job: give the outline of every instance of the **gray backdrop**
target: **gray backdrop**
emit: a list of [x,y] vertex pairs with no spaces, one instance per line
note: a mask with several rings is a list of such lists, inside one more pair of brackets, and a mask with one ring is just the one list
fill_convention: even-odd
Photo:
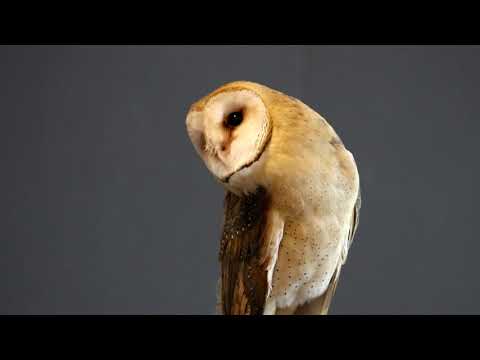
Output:
[[214,311],[223,192],[196,156],[185,132],[185,115],[191,103],[227,81],[250,80],[265,84],[303,100],[328,119],[357,159],[363,190],[363,205],[359,230],[344,270],[331,310],[331,314],[457,314],[480,313],[478,216],[478,166],[477,147],[480,107],[480,46],[0,46],[0,131],[3,148],[1,153],[0,314],[210,314]]

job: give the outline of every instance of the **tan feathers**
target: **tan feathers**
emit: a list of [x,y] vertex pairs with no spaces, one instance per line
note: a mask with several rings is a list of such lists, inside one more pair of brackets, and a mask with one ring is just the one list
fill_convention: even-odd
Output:
[[[187,130],[194,147],[210,172],[226,188],[225,217],[220,248],[221,274],[221,298],[222,312],[226,314],[327,313],[338,283],[341,268],[345,261],[358,224],[360,206],[359,177],[354,159],[332,127],[323,117],[299,100],[262,85],[250,82],[235,82],[224,85],[192,105],[187,116]],[[228,123],[234,112],[236,122]]]

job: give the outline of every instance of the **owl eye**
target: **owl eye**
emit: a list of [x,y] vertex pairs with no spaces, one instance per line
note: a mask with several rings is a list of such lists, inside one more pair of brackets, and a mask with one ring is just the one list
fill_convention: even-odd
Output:
[[225,124],[226,126],[231,128],[236,127],[241,124],[241,123],[243,119],[243,113],[240,111],[236,112],[233,112],[228,115],[225,121]]

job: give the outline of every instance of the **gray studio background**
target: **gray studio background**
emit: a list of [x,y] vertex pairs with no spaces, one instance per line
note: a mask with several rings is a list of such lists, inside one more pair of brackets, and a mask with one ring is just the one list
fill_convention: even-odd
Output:
[[356,158],[362,181],[363,203],[360,226],[331,309],[331,314],[480,314],[479,211],[479,175],[477,141],[480,128],[480,46],[262,46],[0,46],[0,130],[2,147],[0,169],[0,314],[213,314],[217,273],[217,253],[221,221],[223,190],[215,183],[194,151],[185,132],[185,113],[192,102],[224,83],[240,79],[260,82],[305,101],[329,120]]

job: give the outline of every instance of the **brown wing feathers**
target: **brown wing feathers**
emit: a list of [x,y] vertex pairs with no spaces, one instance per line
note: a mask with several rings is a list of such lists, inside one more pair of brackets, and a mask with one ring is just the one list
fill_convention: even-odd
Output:
[[269,202],[268,196],[264,188],[259,188],[254,194],[240,197],[228,191],[225,198],[225,217],[220,252],[222,279],[221,293],[223,313],[227,315],[239,315],[243,314],[258,315],[263,314],[268,288],[266,264],[262,255],[264,246],[268,246],[265,231]]

